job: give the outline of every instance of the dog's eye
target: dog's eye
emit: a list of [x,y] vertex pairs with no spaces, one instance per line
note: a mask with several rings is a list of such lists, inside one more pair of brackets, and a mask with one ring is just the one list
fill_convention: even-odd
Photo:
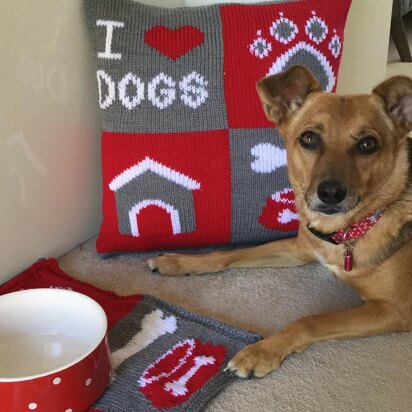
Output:
[[305,131],[299,138],[299,142],[302,147],[308,150],[316,150],[320,148],[322,144],[322,142],[321,137],[317,134],[311,131]]
[[360,139],[356,146],[356,149],[359,154],[365,155],[369,155],[374,153],[378,148],[378,143],[375,137],[371,136],[367,136],[361,139]]

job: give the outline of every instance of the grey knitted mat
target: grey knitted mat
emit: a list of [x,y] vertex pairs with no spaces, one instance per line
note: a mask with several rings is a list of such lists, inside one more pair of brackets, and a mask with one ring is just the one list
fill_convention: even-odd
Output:
[[258,335],[229,326],[209,318],[190,313],[183,309],[146,295],[129,314],[118,322],[109,334],[109,343],[112,354],[113,367],[115,371],[113,383],[90,411],[99,412],[153,411],[166,410],[173,412],[182,411],[196,412],[202,409],[210,399],[236,378],[223,371],[230,359],[243,347],[260,339]]

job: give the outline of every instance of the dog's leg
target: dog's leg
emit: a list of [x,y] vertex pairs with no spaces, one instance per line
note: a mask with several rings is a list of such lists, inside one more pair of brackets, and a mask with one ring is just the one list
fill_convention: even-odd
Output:
[[284,358],[294,352],[300,352],[316,342],[354,337],[367,336],[385,332],[408,330],[410,326],[399,314],[385,303],[377,301],[369,301],[364,306],[353,309],[316,315],[303,318],[289,325],[279,332],[241,350],[229,363],[227,368],[241,377],[262,377],[278,367]]
[[153,271],[158,272],[164,275],[179,275],[209,273],[221,271],[228,268],[241,267],[282,267],[303,265],[314,260],[309,247],[303,247],[299,238],[288,239],[277,241],[254,247],[227,251],[219,251],[202,254],[168,254],[156,257],[148,261],[149,266]]

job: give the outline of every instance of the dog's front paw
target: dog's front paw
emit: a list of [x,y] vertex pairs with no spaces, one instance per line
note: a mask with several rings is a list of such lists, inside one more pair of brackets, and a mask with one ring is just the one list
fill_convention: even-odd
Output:
[[265,376],[279,366],[283,358],[270,344],[264,340],[258,342],[247,346],[235,355],[233,359],[229,363],[226,369],[231,372],[242,378],[248,378],[255,377],[260,378]]
[[162,275],[171,276],[175,276],[194,275],[203,272],[199,271],[199,266],[196,261],[196,257],[194,255],[178,253],[169,253],[165,255],[161,255],[147,261],[147,263],[152,271],[152,272],[156,272]]
[[162,255],[148,260],[148,264],[153,272],[158,272],[163,275],[175,276],[190,275],[195,275],[207,273],[212,273],[220,271],[226,268],[227,266],[224,259],[220,253],[212,252],[213,253],[199,254],[186,254],[174,253]]
[[147,261],[148,265],[153,272],[159,273],[163,275],[174,276],[178,276],[189,275],[191,272],[189,268],[184,255],[171,253],[172,254],[167,254],[158,256]]

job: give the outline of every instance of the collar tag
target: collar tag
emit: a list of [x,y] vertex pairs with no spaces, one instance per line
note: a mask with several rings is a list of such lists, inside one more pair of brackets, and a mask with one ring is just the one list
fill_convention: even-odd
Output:
[[353,269],[353,254],[352,252],[354,245],[358,239],[373,227],[379,220],[382,216],[386,208],[381,208],[364,217],[358,222],[352,225],[347,228],[341,229],[334,233],[329,234],[325,234],[307,225],[309,231],[322,240],[324,240],[336,245],[344,244],[345,248],[344,257],[344,269],[348,272]]

